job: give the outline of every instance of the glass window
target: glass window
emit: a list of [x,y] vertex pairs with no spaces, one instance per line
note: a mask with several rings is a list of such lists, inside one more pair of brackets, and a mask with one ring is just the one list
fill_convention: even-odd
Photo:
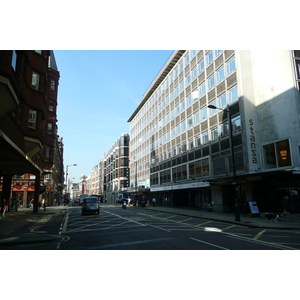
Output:
[[39,88],[39,74],[34,72],[32,74],[32,85],[31,83],[32,88],[36,89],[37,91]]
[[209,141],[208,131],[204,132],[202,134],[202,142],[203,144],[207,144]]
[[202,163],[201,165],[201,160],[199,160],[195,162],[195,177],[201,177],[202,173],[201,171],[202,167],[201,169]]
[[206,57],[206,64],[207,66],[211,64],[213,61],[213,52],[210,50],[211,51],[207,52]]
[[185,60],[185,66],[187,66],[188,65],[190,60],[189,53],[187,53],[184,58]]
[[232,129],[233,133],[237,133],[241,131],[241,120],[240,116],[239,116],[232,118]]
[[14,70],[15,72],[16,70],[17,56],[17,54],[15,50],[13,50],[12,53],[12,59],[11,64]]
[[196,140],[196,145],[198,148],[201,144],[201,142],[200,135],[197,135],[196,138],[195,142]]
[[199,75],[203,72],[205,67],[204,66],[204,59],[203,59],[198,63],[197,68],[198,66],[198,73]]
[[224,93],[218,97],[218,107],[221,108],[225,108],[227,104],[226,101],[226,93]]
[[185,84],[186,88],[190,83],[191,81],[190,73],[188,73],[185,77]]
[[54,109],[53,102],[53,101],[49,101],[49,111],[52,111],[52,113]]
[[36,129],[36,125],[37,111],[33,110],[30,109],[29,111],[28,126],[29,127],[35,129]]
[[203,159],[202,162],[202,176],[208,176],[210,173],[209,163],[209,159],[207,158],[205,159]]
[[200,86],[199,93],[200,93],[199,97],[201,97],[205,95],[206,91],[206,86],[204,81]]
[[225,122],[220,125],[220,130],[221,138],[224,138],[228,136],[229,134],[229,132],[228,121]]
[[191,59],[193,59],[196,55],[197,51],[195,50],[190,50],[191,55]]
[[300,78],[300,60],[296,60],[296,69],[298,81]]
[[[215,112],[218,110],[210,108],[209,111],[209,115],[211,116],[217,113]],[[216,100],[215,99],[208,104],[210,105],[216,106]]]
[[180,108],[179,103],[175,108],[175,116],[178,116],[180,112]]
[[197,76],[197,69],[195,66],[191,71],[192,76],[192,80],[194,80]]
[[55,80],[51,80],[51,85],[50,86],[51,90],[55,91],[53,90],[55,90],[56,83],[55,85]]
[[218,127],[216,126],[217,127],[213,127],[211,130],[211,140],[214,141],[218,139]]
[[184,89],[184,82],[182,79],[179,84],[179,92],[182,92]]
[[236,85],[228,91],[229,101],[231,103],[236,102],[238,99],[238,92],[237,85]]
[[185,99],[183,99],[180,103],[180,112],[186,111],[185,110]]
[[236,69],[235,61],[235,57],[232,58],[228,61],[226,65],[227,71],[227,76],[234,72]]
[[216,71],[217,83],[217,84],[224,80],[225,77],[224,66],[222,66]]
[[276,161],[275,148],[273,142],[272,144],[266,145],[263,148],[264,152],[265,168],[268,169],[276,168]]
[[224,50],[215,50],[215,57],[217,58],[223,51]]
[[193,101],[196,101],[198,99],[199,95],[198,89],[195,89],[194,91],[193,89],[192,96]]
[[181,60],[179,64],[179,72],[180,74],[183,70],[183,60]]
[[212,74],[208,79],[208,90],[211,90],[215,85],[215,81],[214,74]]
[[201,121],[203,121],[207,119],[207,107],[203,107],[201,110]]
[[194,123],[195,125],[199,123],[200,121],[200,113],[198,110],[195,114],[194,112],[193,119],[194,117]]
[[52,123],[48,123],[47,129],[48,133],[52,133],[53,125]]
[[189,178],[191,179],[195,177],[195,163],[193,162],[191,163],[189,163]]
[[282,140],[284,141],[276,142],[275,145],[276,145],[277,159],[278,167],[282,167],[291,166],[292,164],[290,151],[289,140]]
[[192,128],[193,126],[193,119],[191,115],[190,117],[188,117],[187,121],[187,125],[188,129]]
[[194,142],[192,138],[191,140],[189,140],[188,144],[189,150],[193,149],[194,147]]
[[189,107],[192,103],[192,101],[191,94],[189,94],[186,98],[186,106]]
[[177,137],[180,133],[180,125],[179,123],[176,127],[176,135]]
[[186,120],[184,120],[183,122],[182,120],[181,127],[181,133],[185,132],[186,130]]

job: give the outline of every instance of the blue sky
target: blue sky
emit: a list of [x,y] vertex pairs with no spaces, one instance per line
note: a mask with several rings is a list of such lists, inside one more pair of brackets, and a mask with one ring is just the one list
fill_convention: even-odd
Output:
[[93,168],[120,135],[124,132],[129,133],[129,125],[127,121],[140,102],[144,93],[173,51],[172,50],[66,50],[54,50],[55,57],[60,75],[58,94],[58,133],[64,142],[64,166],[77,163],[77,167],[69,167],[68,178],[75,177],[74,182],[78,182],[81,174],[89,175]]

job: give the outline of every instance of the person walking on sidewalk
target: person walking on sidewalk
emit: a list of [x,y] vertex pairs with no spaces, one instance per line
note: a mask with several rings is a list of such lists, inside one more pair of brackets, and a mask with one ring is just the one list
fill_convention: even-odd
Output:
[[8,209],[8,207],[6,199],[4,199],[2,204],[1,211],[1,215],[3,221],[5,218],[5,213]]
[[154,197],[152,200],[153,207],[155,207],[156,201],[156,199]]

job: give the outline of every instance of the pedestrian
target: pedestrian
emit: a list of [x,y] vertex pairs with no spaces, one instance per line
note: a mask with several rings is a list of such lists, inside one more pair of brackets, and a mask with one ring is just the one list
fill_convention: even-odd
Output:
[[285,196],[283,202],[283,206],[284,210],[281,216],[281,218],[286,217],[287,217],[288,222],[292,222],[290,220],[290,205],[288,196]]
[[156,203],[156,199],[154,197],[152,200],[153,207],[155,207]]
[[6,199],[4,199],[2,204],[1,211],[2,220],[6,219],[5,218],[5,213],[8,209],[8,207]]

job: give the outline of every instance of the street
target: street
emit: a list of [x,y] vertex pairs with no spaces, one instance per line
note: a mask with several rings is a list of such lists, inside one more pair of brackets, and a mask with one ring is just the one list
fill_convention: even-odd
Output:
[[67,208],[64,214],[45,217],[29,227],[23,227],[19,234],[26,234],[26,230],[44,237],[49,235],[53,239],[34,243],[0,246],[1,249],[48,250],[267,250],[300,249],[300,232],[296,230],[289,230],[254,228],[221,222],[149,210],[139,207],[130,206],[125,210],[119,205],[101,204],[101,210],[100,215],[94,214],[81,215],[81,206],[75,205]]

